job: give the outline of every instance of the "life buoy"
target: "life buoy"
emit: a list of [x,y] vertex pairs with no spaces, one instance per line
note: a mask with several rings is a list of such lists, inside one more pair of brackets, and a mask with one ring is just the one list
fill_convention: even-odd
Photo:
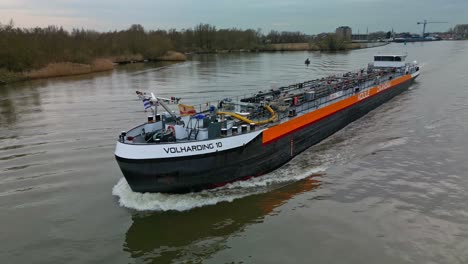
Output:
[[175,138],[175,132],[176,134],[174,126],[170,125],[168,127],[167,125],[166,131],[172,133]]

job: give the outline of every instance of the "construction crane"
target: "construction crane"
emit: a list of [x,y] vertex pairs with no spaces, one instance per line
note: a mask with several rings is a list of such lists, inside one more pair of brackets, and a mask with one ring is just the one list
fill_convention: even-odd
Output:
[[441,22],[429,21],[425,20],[422,22],[417,22],[418,26],[419,24],[423,24],[423,27],[422,36],[424,39],[425,35],[426,24],[433,23],[449,23],[447,22]]

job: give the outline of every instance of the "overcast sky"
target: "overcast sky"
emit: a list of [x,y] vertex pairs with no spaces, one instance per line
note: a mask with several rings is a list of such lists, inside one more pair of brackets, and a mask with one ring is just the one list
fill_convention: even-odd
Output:
[[468,23],[468,0],[326,0],[322,1],[310,0],[158,0],[135,0],[131,1],[109,0],[0,0],[0,23],[6,24],[12,18],[18,27],[28,27],[58,25],[67,29],[76,28],[93,29],[103,31],[125,29],[132,24],[141,24],[147,29],[190,28],[200,23],[208,23],[220,28],[261,28],[264,33],[272,30],[301,31],[308,34],[334,31],[337,26],[349,25],[355,33],[365,33],[367,27],[370,32],[381,30],[386,31],[393,29],[397,32],[407,31],[419,34],[423,28],[415,23],[426,19],[430,21],[445,21],[450,23],[444,24],[428,24],[427,31],[444,31],[457,24]]

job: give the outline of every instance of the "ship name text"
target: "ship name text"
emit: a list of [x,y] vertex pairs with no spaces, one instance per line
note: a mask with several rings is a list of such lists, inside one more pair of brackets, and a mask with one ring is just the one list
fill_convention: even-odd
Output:
[[387,89],[391,87],[391,82],[387,81],[387,82],[381,84],[377,86],[377,92],[380,92]]
[[220,142],[214,142],[216,143],[201,144],[186,146],[171,147],[163,148],[164,150],[167,154],[171,153],[175,154],[176,153],[178,153],[197,152],[207,150],[211,150],[215,149],[222,148],[222,143]]

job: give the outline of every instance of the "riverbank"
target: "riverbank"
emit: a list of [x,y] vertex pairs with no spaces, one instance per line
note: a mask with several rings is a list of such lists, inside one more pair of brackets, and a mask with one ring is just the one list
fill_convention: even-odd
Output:
[[125,55],[106,58],[99,58],[94,60],[88,64],[83,63],[61,62],[51,63],[39,69],[25,72],[16,72],[8,71],[4,69],[0,69],[0,85],[4,85],[10,83],[29,80],[60,77],[87,74],[113,70],[115,65],[122,64],[143,62],[152,61],[186,61],[187,57],[185,54],[173,51],[167,51],[164,55],[152,60],[144,59],[141,54]]
[[23,74],[27,79],[35,79],[57,77],[68,76],[86,74],[111,70],[115,67],[113,63],[110,59],[96,59],[90,64],[83,64],[67,62],[56,63],[52,63],[40,69],[27,72]]
[[[146,59],[140,54],[130,54],[105,58],[95,59],[89,64],[66,62],[51,63],[42,68],[26,72],[13,72],[0,69],[0,85],[14,82],[37,79],[61,77],[94,73],[113,70],[115,66],[121,64],[163,61],[173,61],[175,62],[187,60],[187,55],[180,52],[172,51],[167,51],[164,55],[154,59]],[[270,44],[254,50],[235,50],[239,52],[271,52],[294,51],[328,51],[324,48],[312,43],[282,43],[278,44]],[[346,43],[342,50],[349,50],[369,48],[390,44],[386,42],[373,42],[371,43]],[[226,53],[233,51],[219,50],[205,53]]]

